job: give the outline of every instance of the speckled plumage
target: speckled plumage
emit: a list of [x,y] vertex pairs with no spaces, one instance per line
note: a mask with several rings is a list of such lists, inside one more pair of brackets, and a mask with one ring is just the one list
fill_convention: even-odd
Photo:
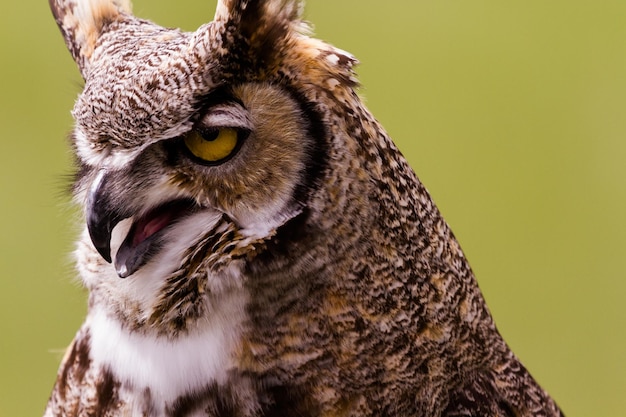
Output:
[[[132,16],[128,2],[101,0],[49,0],[56,19],[86,84],[75,106],[73,143],[79,168],[74,189],[76,202],[84,208],[86,226],[76,251],[78,270],[89,293],[89,313],[61,365],[45,416],[559,416],[562,412],[519,362],[498,333],[464,254],[427,192],[385,132],[355,94],[354,57],[311,37],[301,18],[301,3],[290,0],[220,0],[214,21],[191,33],[163,28]],[[192,133],[217,134],[227,129],[237,132],[237,145],[220,161],[199,160],[187,141]]]

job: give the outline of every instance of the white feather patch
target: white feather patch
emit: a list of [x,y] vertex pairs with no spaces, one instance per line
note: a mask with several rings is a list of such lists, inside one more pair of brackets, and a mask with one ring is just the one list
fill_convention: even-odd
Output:
[[234,367],[234,353],[238,346],[245,318],[245,307],[247,300],[247,295],[243,289],[222,295],[212,314],[199,330],[174,339],[152,335],[145,335],[123,328],[118,321],[107,315],[103,309],[96,308],[89,312],[85,325],[90,329],[92,359],[95,366],[108,368],[124,386],[133,387],[135,392],[143,392],[148,387],[156,407],[160,408],[171,403],[180,396],[204,388],[211,383],[223,384],[227,381],[228,371]]

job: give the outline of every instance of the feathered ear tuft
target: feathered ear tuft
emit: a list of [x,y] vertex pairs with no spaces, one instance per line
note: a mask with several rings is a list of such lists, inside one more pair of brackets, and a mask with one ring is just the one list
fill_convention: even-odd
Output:
[[268,29],[267,23],[281,23],[286,24],[300,20],[303,9],[303,2],[298,0],[219,0],[216,11],[215,20],[224,22],[229,21],[238,26],[243,30],[247,28],[252,30],[247,34],[251,35],[255,32],[260,34]]
[[295,31],[301,31],[303,27],[301,17],[303,10],[303,2],[296,0],[219,0],[214,21],[222,23],[232,39],[235,43],[243,42],[245,46],[241,45],[244,49],[239,49],[242,59],[256,71],[270,71],[280,56],[280,51],[289,35]]
[[65,40],[66,44],[78,66],[80,71],[84,78],[97,41],[107,23],[120,19],[124,15],[131,15],[131,0],[49,0],[50,7]]

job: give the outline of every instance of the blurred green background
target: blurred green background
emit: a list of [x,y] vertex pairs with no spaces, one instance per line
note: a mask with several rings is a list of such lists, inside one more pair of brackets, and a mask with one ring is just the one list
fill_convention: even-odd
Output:
[[[626,1],[530,0],[521,1],[459,0],[367,0],[309,1],[305,12],[319,37],[355,54],[360,60],[361,93],[374,114],[381,120],[433,195],[468,255],[502,334],[541,384],[551,392],[568,416],[614,416],[626,414],[626,283],[624,270],[626,255]],[[75,214],[66,192],[72,162],[65,138],[73,125],[69,113],[82,82],[48,9],[47,1],[4,2],[1,25],[0,180],[2,194],[0,210],[0,417],[35,416],[42,414],[63,350],[84,318],[86,296],[77,282],[70,254],[77,228]],[[166,25],[192,30],[212,18],[216,2],[200,0],[158,1],[136,0],[134,13]]]

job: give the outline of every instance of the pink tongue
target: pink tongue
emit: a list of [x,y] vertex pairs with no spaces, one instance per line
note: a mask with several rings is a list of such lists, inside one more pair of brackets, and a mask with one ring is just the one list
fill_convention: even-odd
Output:
[[151,236],[169,225],[175,214],[174,211],[166,210],[159,213],[151,213],[146,217],[139,220],[135,227],[132,246],[135,247],[142,242]]

